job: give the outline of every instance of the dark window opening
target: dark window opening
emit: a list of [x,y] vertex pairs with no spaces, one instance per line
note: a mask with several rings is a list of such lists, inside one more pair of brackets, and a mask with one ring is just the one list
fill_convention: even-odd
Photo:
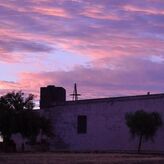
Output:
[[79,115],[81,116],[78,116],[78,121],[77,119],[78,123],[77,126],[78,124],[77,128],[77,132],[80,134],[84,134],[87,133],[87,116],[83,115]]

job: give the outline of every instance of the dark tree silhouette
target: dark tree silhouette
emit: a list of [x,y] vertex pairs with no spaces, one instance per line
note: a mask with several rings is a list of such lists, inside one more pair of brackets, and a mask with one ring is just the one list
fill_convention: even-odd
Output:
[[11,139],[11,135],[14,133],[16,133],[16,115],[14,111],[9,107],[5,99],[3,97],[1,98],[0,99],[0,133],[3,138],[3,142],[5,143],[9,143]]
[[3,103],[4,104],[6,105],[8,109],[14,110],[18,112],[19,111],[27,110],[31,110],[33,109],[35,105],[33,99],[34,101],[34,95],[30,94],[26,96],[23,95],[25,94],[21,91],[17,91],[19,92],[10,92],[5,95],[1,97],[1,99]]
[[19,133],[21,134],[23,138],[27,138],[30,142],[31,143],[35,143],[36,139],[36,138],[40,132],[49,137],[52,133],[51,124],[49,120],[44,117],[40,115],[38,111],[33,110],[34,106],[34,96],[31,94],[25,97],[23,92],[19,91],[20,92],[12,92],[8,93],[0,98],[0,133],[3,138],[4,142],[8,143],[11,139],[11,135],[15,133]]
[[160,114],[156,112],[148,113],[142,110],[140,110],[133,113],[126,113],[125,117],[127,126],[129,127],[130,132],[132,135],[132,137],[139,137],[138,152],[139,154],[141,149],[142,140],[145,139],[145,141],[149,140],[150,138],[153,142],[154,137],[156,133],[156,132],[161,125],[162,127],[162,120]]

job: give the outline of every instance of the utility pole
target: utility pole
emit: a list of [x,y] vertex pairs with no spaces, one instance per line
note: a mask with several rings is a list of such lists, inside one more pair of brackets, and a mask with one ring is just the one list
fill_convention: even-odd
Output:
[[70,96],[72,96],[73,101],[77,101],[79,96],[81,96],[81,94],[78,94],[77,90],[77,86],[75,82],[74,87],[73,94],[70,94]]

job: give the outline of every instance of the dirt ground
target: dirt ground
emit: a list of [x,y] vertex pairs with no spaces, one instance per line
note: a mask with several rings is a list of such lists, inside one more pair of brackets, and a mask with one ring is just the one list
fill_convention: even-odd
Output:
[[86,153],[59,153],[18,153],[12,154],[0,154],[0,164],[164,164],[164,155],[146,155],[128,154],[116,154],[110,153],[106,154]]

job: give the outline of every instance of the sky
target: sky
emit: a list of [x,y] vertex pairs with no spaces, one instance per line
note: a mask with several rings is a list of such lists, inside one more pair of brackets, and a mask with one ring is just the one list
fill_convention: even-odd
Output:
[[76,81],[78,87],[78,91],[81,95],[80,99],[130,95],[135,95],[151,93],[164,93],[164,0],[0,0],[0,95],[6,94],[7,92],[21,90],[26,93],[31,93],[36,95],[36,100],[39,100],[40,87],[50,85],[61,86],[67,89],[67,100],[72,98],[68,95],[73,92],[73,86]]

